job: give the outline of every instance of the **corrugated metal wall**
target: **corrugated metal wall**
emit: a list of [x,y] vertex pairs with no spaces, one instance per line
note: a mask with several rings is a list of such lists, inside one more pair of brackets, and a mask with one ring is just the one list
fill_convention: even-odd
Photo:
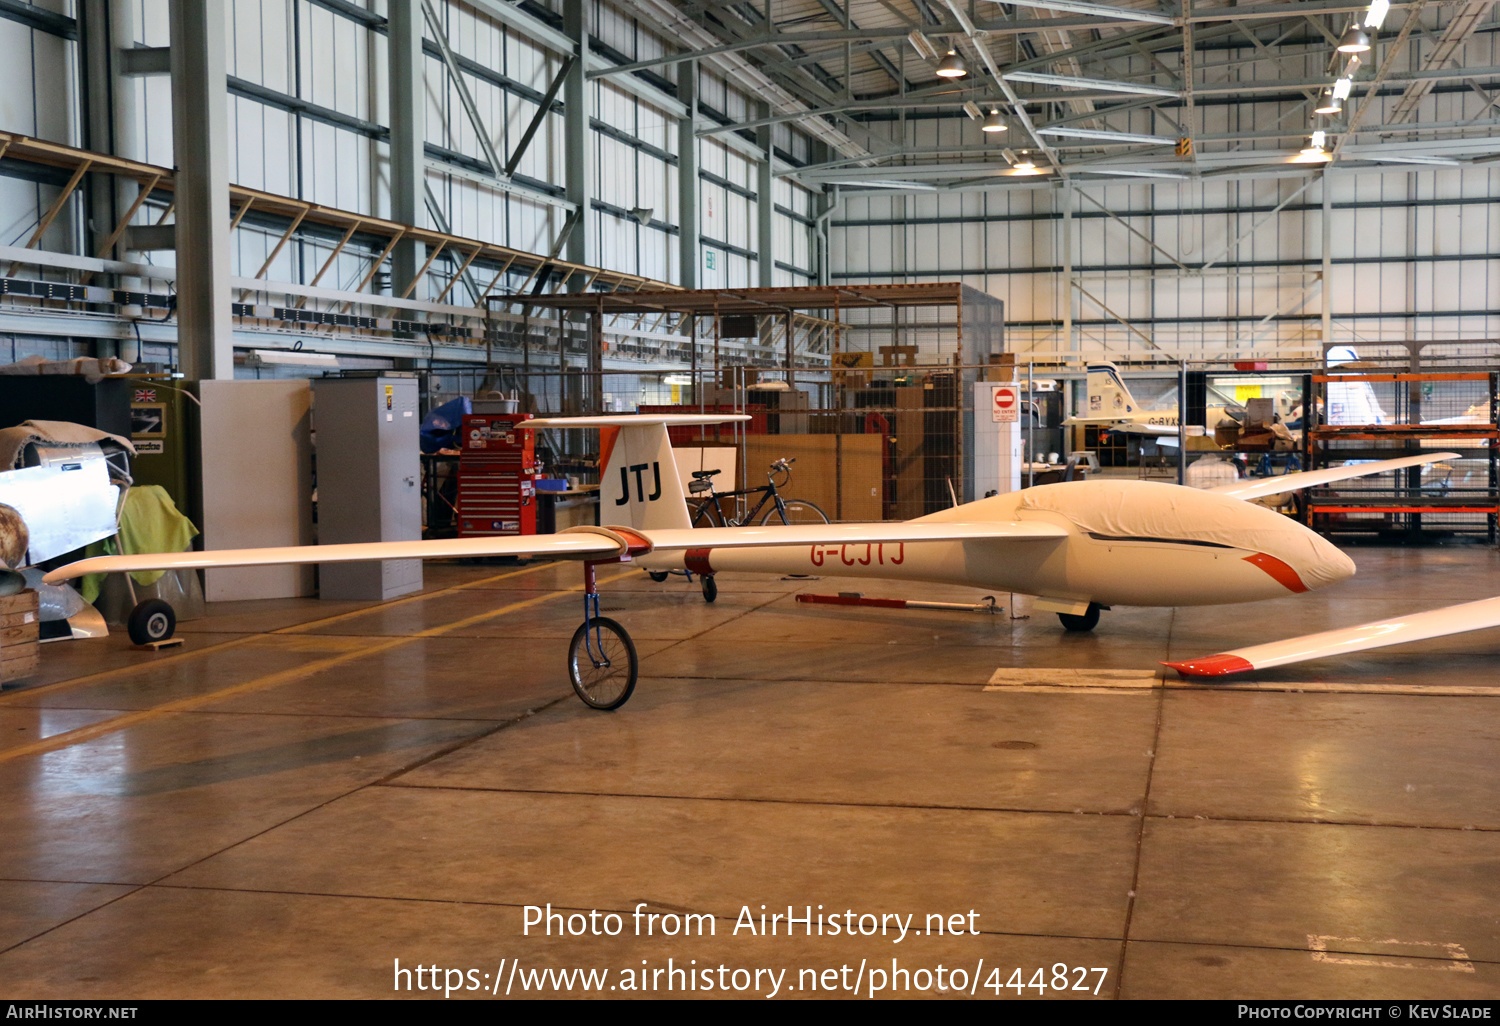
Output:
[[[381,218],[389,215],[385,0],[323,6],[310,0],[226,0],[231,145],[229,179],[236,184]],[[605,78],[592,81],[595,208],[590,211],[588,264],[680,283],[677,115]],[[516,169],[516,180],[534,192],[497,190],[474,171],[484,162],[483,149],[445,64],[429,47],[426,62],[426,141],[431,197],[422,225],[531,252],[550,253],[567,218],[566,207],[547,198],[562,195],[565,178],[562,106],[557,100]],[[468,4],[433,0],[473,101],[502,160],[513,151],[562,64],[562,55]],[[80,146],[78,43],[0,18],[0,129]],[[685,227],[703,240],[698,253],[700,285],[757,286],[757,168],[746,147],[707,137],[699,142],[702,188],[698,225]],[[172,167],[171,80],[155,75],[128,78],[120,108],[136,142],[123,156]],[[768,201],[777,203],[772,240],[778,284],[804,284],[814,279],[812,192],[779,179]],[[594,1],[589,8],[590,31],[621,60],[649,59],[669,49],[629,4]],[[0,178],[6,239],[23,244],[56,190],[11,178]],[[279,252],[264,275],[272,281],[308,283],[327,258],[331,243],[297,239]],[[253,277],[275,249],[280,234],[249,219],[234,231],[234,273]],[[168,46],[168,0],[122,0],[138,47]],[[753,100],[705,66],[700,71],[702,105],[716,114],[747,119]],[[323,287],[353,287],[367,269],[370,254],[349,247],[324,275]],[[45,249],[79,253],[83,231],[71,209],[58,218],[42,243]],[[809,144],[800,132],[778,125],[774,145],[805,161]],[[432,265],[426,296],[440,292],[456,268],[445,256]],[[174,253],[156,250],[143,259],[170,267]],[[74,4],[60,0],[44,5],[72,18]],[[135,220],[150,224],[163,214],[147,205]],[[473,301],[460,289],[448,301]],[[644,224],[631,211],[651,211]]]
[[[1329,207],[1331,341],[1349,345],[1378,339],[1500,338],[1500,170],[1440,166],[1447,143],[1434,141],[1426,164],[1392,163],[1358,171],[1335,168],[1324,179],[1268,176],[1102,185],[1075,174],[1075,185],[1002,177],[960,193],[847,193],[830,226],[834,281],[962,281],[1006,300],[1009,344],[1016,349],[1132,352],[1156,347],[1187,355],[1224,351],[1317,350],[1321,340],[1324,189]],[[1307,143],[1307,110],[1284,102],[1254,102],[1252,94],[1202,100],[1194,133],[1209,150],[1264,150],[1271,175],[1294,171],[1285,154]],[[894,117],[873,127],[919,151],[963,149],[966,162],[992,160],[997,176],[1007,168],[999,146],[966,117]],[[1248,49],[1218,50],[1202,73],[1210,83],[1320,77],[1327,53],[1314,47],[1301,61],[1249,64]],[[1416,122],[1457,125],[1493,116],[1484,97],[1467,87],[1436,89],[1422,100]],[[1090,127],[1178,136],[1178,126],[1144,108]],[[1500,58],[1494,32],[1469,39],[1464,64],[1490,66]],[[1376,99],[1362,122],[1381,126],[1401,97],[1397,90]],[[1348,145],[1365,151],[1408,135],[1355,135]],[[1002,142],[1017,151],[1030,141],[1013,127]],[[1082,156],[1054,137],[1070,164]],[[1070,289],[1064,270],[1071,262],[1076,286]],[[1071,300],[1072,338],[1063,334]],[[1071,209],[1070,239],[1063,214]]]

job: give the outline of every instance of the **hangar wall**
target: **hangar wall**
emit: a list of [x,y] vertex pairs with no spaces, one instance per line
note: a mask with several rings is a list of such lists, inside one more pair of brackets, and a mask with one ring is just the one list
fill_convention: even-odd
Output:
[[[1330,341],[1354,345],[1380,340],[1500,337],[1500,169],[1443,167],[1466,150],[1464,138],[1405,143],[1399,133],[1355,133],[1350,152],[1387,153],[1381,165],[1359,172],[1285,163],[1285,151],[1308,142],[1311,103],[1255,103],[1255,79],[1220,90],[1197,89],[1195,140],[1230,141],[1239,149],[1279,150],[1258,173],[1214,180],[1212,155],[1182,161],[1200,180],[1174,180],[1099,157],[1095,173],[1080,161],[1068,182],[1006,175],[1002,147],[1018,152],[1030,142],[1014,123],[996,145],[962,114],[897,113],[871,126],[919,154],[968,157],[968,180],[939,193],[847,187],[830,227],[835,282],[962,281],[1006,301],[1010,345],[1019,350],[1151,351],[1155,345],[1173,354],[1318,350],[1327,310]],[[1494,123],[1492,102],[1465,83],[1438,80],[1423,94],[1416,109],[1422,123],[1481,128]],[[1325,76],[1326,46],[1272,65],[1253,64],[1267,91]],[[1111,129],[1175,138],[1181,126],[1165,114],[1145,109],[1111,118]],[[1227,81],[1252,54],[1249,41],[1218,47],[1206,81]],[[1463,63],[1474,68],[1500,64],[1498,33],[1477,31],[1467,42]],[[1386,127],[1402,122],[1402,92],[1378,96],[1363,122]],[[1054,136],[1049,141],[1070,164],[1089,143]],[[1088,128],[1089,101],[1076,101],[1072,123]],[[1121,78],[1150,74],[1144,64],[1121,62]]]
[[[225,0],[231,183],[372,217],[391,218],[386,0]],[[466,90],[502,161],[514,152],[565,58],[558,44],[563,0],[527,7],[556,17],[520,14],[500,0],[431,1],[461,74],[463,90],[449,72],[431,25],[424,23],[426,194],[418,225],[539,254],[552,253],[568,221],[565,109],[559,92],[504,189],[497,187],[462,95]],[[169,45],[168,0],[49,0],[34,6],[52,14],[18,19],[0,9],[0,129],[87,149],[108,150],[90,138],[89,103],[107,102],[116,155],[168,168],[174,166],[170,75],[146,69],[101,82],[83,71],[89,10],[107,8],[119,48],[150,49]],[[587,264],[675,284],[683,281],[678,179],[680,114],[673,82],[626,75],[590,80],[591,199],[585,226]],[[763,152],[742,136],[699,138],[696,268],[699,286],[792,285],[814,282],[813,191],[783,179],[772,180],[772,280],[759,281],[759,166]],[[299,232],[277,250],[285,226],[249,217],[232,230],[232,274],[251,277],[263,268],[268,281],[308,284],[334,251],[337,240]],[[594,51],[617,63],[661,56],[665,46],[631,4],[588,0],[583,6]],[[58,193],[56,185],[8,175],[0,166],[0,199],[6,216],[1,244],[22,245]],[[701,118],[722,121],[752,118],[755,100],[706,61],[694,65]],[[82,189],[50,226],[39,248],[61,253],[93,255]],[[333,259],[320,285],[355,290],[378,252],[354,240]],[[438,297],[459,269],[461,253],[435,259],[412,299]],[[809,140],[797,130],[779,124],[770,139],[781,162],[809,160]],[[134,218],[133,224],[173,223],[165,200],[153,197]],[[130,258],[170,269],[176,254],[170,249],[130,254]],[[462,282],[445,301],[475,304],[473,282]],[[518,269],[497,280],[496,291],[521,287],[528,274]],[[527,29],[527,19],[553,29],[541,38]]]

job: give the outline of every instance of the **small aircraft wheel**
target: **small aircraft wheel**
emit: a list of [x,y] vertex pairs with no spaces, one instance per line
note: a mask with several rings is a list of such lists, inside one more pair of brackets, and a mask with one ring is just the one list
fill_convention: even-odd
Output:
[[700,575],[701,587],[704,600],[708,603],[712,603],[717,599],[718,590],[714,575]]
[[175,612],[168,602],[157,599],[151,599],[138,604],[128,617],[127,626],[128,634],[134,644],[143,645],[166,640],[172,637],[175,630]]
[[652,581],[659,583],[665,582],[671,574],[667,571],[648,571],[648,575]]
[[[612,710],[622,706],[632,695],[638,676],[638,657],[633,643],[625,629],[613,619],[598,617],[579,625],[570,642],[568,657],[568,671],[573,690],[585,704],[595,709]],[[597,629],[590,639],[590,628]]]
[[1101,608],[1099,603],[1090,603],[1086,612],[1082,614],[1058,614],[1060,620],[1065,629],[1070,632],[1085,632],[1093,630],[1099,621]]

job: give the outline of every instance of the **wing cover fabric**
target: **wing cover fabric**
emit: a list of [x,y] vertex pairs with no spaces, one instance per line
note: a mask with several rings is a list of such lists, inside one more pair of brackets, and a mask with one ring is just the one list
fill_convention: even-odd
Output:
[[1298,662],[1500,626],[1500,596],[1442,608],[1235,650],[1197,659],[1164,663],[1185,677],[1218,676],[1285,665]]
[[1214,493],[1245,500],[1289,492],[1308,487],[1446,460],[1460,458],[1458,453],[1440,452],[1373,462],[1353,464],[1320,470],[1295,473],[1277,477],[1242,481],[1208,490]]
[[942,542],[947,541],[990,541],[1059,540],[1069,536],[1065,528],[1039,521],[1001,521],[982,523],[899,522],[894,523],[789,525],[640,531],[652,542],[655,551],[697,548],[731,548],[821,544]]
[[93,557],[64,566],[44,576],[45,583],[56,583],[91,573],[205,568],[235,566],[347,562],[407,558],[453,558],[510,555],[544,555],[567,558],[619,552],[620,544],[600,534],[571,533],[555,535],[446,539],[284,547]]

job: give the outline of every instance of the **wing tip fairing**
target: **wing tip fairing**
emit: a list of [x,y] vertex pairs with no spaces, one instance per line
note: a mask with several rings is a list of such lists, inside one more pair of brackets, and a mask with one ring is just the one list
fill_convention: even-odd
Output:
[[1162,660],[1162,664],[1177,671],[1181,678],[1187,679],[1198,677],[1216,677],[1245,672],[1255,668],[1253,664],[1239,656],[1227,653],[1176,662]]

